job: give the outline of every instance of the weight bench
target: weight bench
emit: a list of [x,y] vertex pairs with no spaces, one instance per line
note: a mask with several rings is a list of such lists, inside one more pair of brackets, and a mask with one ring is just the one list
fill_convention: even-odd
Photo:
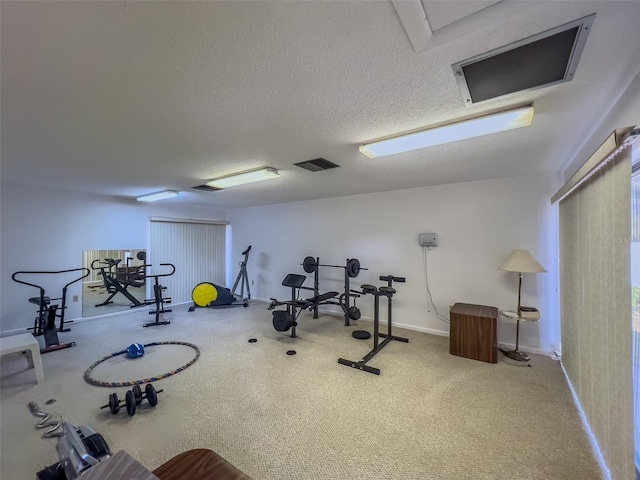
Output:
[[44,378],[43,370],[40,352],[40,345],[36,338],[31,333],[25,333],[17,335],[0,338],[0,356],[14,353],[25,352],[27,353],[28,368],[35,368],[36,378],[38,383],[43,382]]
[[276,331],[285,332],[291,330],[291,337],[295,338],[296,334],[297,318],[303,309],[313,310],[328,300],[339,295],[339,293],[334,291],[328,292],[303,300],[297,299],[297,295],[296,290],[300,290],[306,278],[304,275],[292,274],[288,274],[281,284],[292,289],[291,300],[287,301],[280,301],[273,298],[268,309],[271,310],[276,306],[285,305],[287,310],[278,310],[272,312],[273,318],[273,325]]
[[298,304],[300,308],[307,309],[311,310],[318,306],[327,300],[338,296],[338,292],[332,291],[326,293],[303,300],[299,300]]

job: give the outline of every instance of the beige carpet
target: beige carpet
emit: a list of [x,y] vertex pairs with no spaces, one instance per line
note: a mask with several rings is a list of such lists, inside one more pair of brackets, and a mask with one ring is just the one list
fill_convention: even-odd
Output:
[[[326,315],[314,321],[308,313],[302,315],[296,340],[274,330],[266,304],[254,302],[248,308],[202,309],[187,314],[188,305],[173,306],[170,325],[143,329],[141,324],[154,318],[143,311],[71,324],[72,332],[60,334],[61,341],[77,341],[77,347],[43,355],[45,382],[37,386],[33,371],[25,371],[26,359],[20,355],[2,358],[0,418],[1,455],[0,474],[3,480],[33,479],[37,470],[56,461],[55,439],[42,439],[26,403],[36,401],[43,410],[77,425],[87,424],[103,435],[113,451],[124,449],[151,470],[178,454],[192,448],[211,448],[256,480],[315,479],[560,479],[602,479],[559,363],[545,357],[534,356],[530,367],[516,367],[503,362],[489,364],[449,355],[447,338],[399,329],[393,333],[410,338],[410,343],[392,342],[369,363],[382,371],[380,377],[337,364],[338,357],[357,360],[369,351],[372,342],[354,340],[350,334],[353,329],[371,329],[371,323],[361,320],[353,327],[343,327],[343,319]],[[134,417],[98,409],[114,390],[123,399],[126,389],[97,387],[84,383],[83,373],[93,362],[134,342],[170,341],[189,341],[201,347],[201,358],[187,370],[154,383],[162,392],[155,410],[143,403]],[[138,361],[116,358],[95,369],[94,376],[100,380],[117,381],[160,374],[189,361],[194,352],[186,347],[156,346]],[[289,348],[298,351],[294,357],[284,354]],[[46,406],[47,399],[58,400]],[[258,343],[247,343],[254,336]]]

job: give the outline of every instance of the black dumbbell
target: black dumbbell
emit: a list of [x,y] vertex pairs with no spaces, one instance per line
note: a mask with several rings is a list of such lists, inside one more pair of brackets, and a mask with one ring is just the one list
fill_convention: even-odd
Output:
[[125,400],[120,400],[115,392],[109,395],[109,403],[100,407],[102,409],[109,407],[112,414],[116,414],[120,411],[120,403],[125,402],[128,415],[133,416],[136,410],[136,406],[140,404],[146,398],[152,407],[156,407],[158,400],[157,395],[163,391],[162,389],[157,391],[155,389],[151,383],[145,385],[145,390],[144,395],[140,386],[141,385],[136,385],[130,390],[125,393]]

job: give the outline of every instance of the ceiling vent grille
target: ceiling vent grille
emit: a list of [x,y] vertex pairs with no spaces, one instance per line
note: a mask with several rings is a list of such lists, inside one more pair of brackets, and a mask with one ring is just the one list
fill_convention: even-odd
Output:
[[588,35],[594,20],[595,14],[583,18],[499,48],[453,65],[454,73],[466,105],[476,104],[483,101],[517,92],[544,87],[572,80]]
[[323,158],[319,158],[311,160],[297,163],[293,164],[302,168],[314,172],[326,170],[338,167],[340,166],[336,164]]
[[214,187],[204,184],[202,185],[200,185],[192,187],[193,189],[205,191],[217,191],[222,189]]

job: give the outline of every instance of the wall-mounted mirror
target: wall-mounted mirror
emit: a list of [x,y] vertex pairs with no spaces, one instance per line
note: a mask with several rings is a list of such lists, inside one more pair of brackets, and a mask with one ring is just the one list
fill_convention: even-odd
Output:
[[142,249],[131,249],[127,250],[91,250],[83,251],[83,267],[90,269],[90,275],[83,280],[82,299],[82,316],[86,317],[127,310],[134,306],[143,306],[146,295],[146,280],[145,275],[146,251]]

